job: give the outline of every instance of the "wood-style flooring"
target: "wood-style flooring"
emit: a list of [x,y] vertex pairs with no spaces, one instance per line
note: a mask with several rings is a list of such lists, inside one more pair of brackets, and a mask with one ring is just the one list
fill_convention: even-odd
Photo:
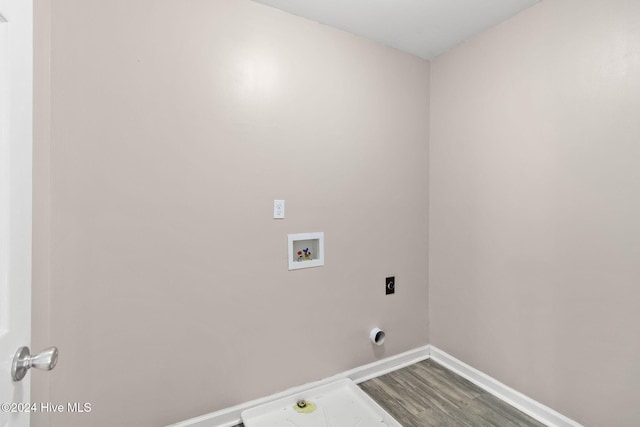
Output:
[[465,379],[429,359],[360,384],[361,388],[366,392],[381,406],[405,427],[458,426],[478,427],[489,426],[523,426],[545,426]]
[[478,427],[545,426],[470,382],[429,359],[360,384],[360,387],[401,424],[405,427]]

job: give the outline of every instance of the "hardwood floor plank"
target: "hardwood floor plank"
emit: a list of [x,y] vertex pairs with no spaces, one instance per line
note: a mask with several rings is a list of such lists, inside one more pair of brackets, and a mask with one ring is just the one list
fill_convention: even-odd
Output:
[[421,411],[412,411],[411,406],[406,404],[403,397],[395,393],[394,388],[381,386],[381,382],[370,380],[365,384],[361,384],[361,388],[369,395],[386,411],[391,415],[400,423],[404,426],[411,425],[419,415]]
[[409,370],[418,373],[422,377],[429,379],[428,381],[444,388],[450,388],[458,393],[470,398],[474,398],[485,392],[485,391],[468,380],[456,374],[433,361],[429,359],[422,362],[409,366]]
[[422,402],[417,402],[410,396],[392,379],[388,377],[385,382],[377,378],[366,383],[368,384],[363,383],[360,387],[377,401],[392,402],[400,411],[412,414],[416,414],[425,409]]
[[462,397],[453,390],[438,385],[431,382],[426,378],[415,374],[410,371],[401,371],[392,372],[388,378],[384,378],[380,381],[385,381],[394,382],[394,376],[397,377],[403,376],[404,381],[395,381],[394,386],[400,390],[404,389],[407,393],[402,395],[403,398],[417,400],[422,403],[420,410],[433,409],[447,414],[457,411],[464,402],[469,398]]
[[484,407],[490,409],[494,414],[498,414],[509,423],[504,425],[511,425],[521,427],[543,427],[544,425],[506,403],[500,399],[488,393],[484,393],[475,400]]
[[443,412],[432,409],[427,409],[415,417],[411,424],[402,424],[406,427],[414,426],[435,427],[474,427],[466,423],[461,423],[461,422]]
[[387,377],[380,380],[384,382],[387,382],[396,389],[403,399],[411,400],[414,404],[415,412],[421,412],[427,409],[434,409],[443,411],[452,406],[456,406],[457,402],[454,396],[441,393],[440,390],[434,387],[430,384],[421,382],[419,378],[406,371],[401,370],[390,373]]

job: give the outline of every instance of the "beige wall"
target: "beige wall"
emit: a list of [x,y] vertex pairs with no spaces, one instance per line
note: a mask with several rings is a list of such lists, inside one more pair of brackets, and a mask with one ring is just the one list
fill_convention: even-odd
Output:
[[[38,38],[36,173],[35,309],[51,309],[34,317],[34,346],[57,345],[60,350],[59,366],[49,374],[50,388],[34,379],[34,396],[54,402],[92,402],[91,414],[35,416],[37,426],[159,426],[244,402],[427,344],[427,216],[428,62],[380,45],[245,0],[58,0],[37,2]],[[287,272],[287,233],[325,231],[327,264],[321,268]],[[367,332],[378,324],[388,331],[385,349],[373,350]],[[286,220],[272,220],[274,198],[286,198]],[[386,275],[397,276],[397,294],[386,298],[383,288]]]
[[[405,54],[244,0],[160,1],[36,0],[36,125],[34,211],[34,347],[60,346],[60,364],[49,376],[34,374],[34,401],[91,401],[91,415],[35,415],[35,426],[157,426],[226,407],[430,343],[588,426],[632,426],[640,423],[640,344],[637,338],[640,227],[639,121],[640,101],[640,10],[637,1],[546,1],[440,57],[430,64]],[[327,250],[325,268],[286,272],[286,233],[324,230]],[[365,335],[375,324],[385,326],[389,335],[383,351],[374,351]],[[427,162],[430,176],[430,301],[427,321]],[[399,290],[393,298],[382,295],[382,279],[395,273]],[[273,198],[287,199],[287,219],[271,219]]]
[[640,342],[638,338],[640,287],[640,61],[640,1],[547,0],[431,62],[430,189],[430,333],[431,343],[516,389],[589,426],[640,426]]

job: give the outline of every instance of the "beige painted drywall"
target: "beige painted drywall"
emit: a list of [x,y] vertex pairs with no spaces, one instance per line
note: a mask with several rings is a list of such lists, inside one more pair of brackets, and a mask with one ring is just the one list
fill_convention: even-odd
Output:
[[[345,33],[246,0],[59,0],[52,2],[37,1],[37,20],[44,24],[37,32],[36,122],[36,185],[34,305],[51,310],[34,316],[34,346],[58,345],[60,362],[45,384],[34,380],[34,395],[55,403],[91,402],[91,414],[35,414],[34,425],[55,427],[92,426],[160,426],[257,398],[427,344],[427,222],[428,62]],[[325,267],[287,272],[287,233],[325,232]],[[385,348],[373,349],[367,335],[373,326],[387,329]],[[286,220],[273,220],[273,199],[286,199]],[[384,296],[384,277],[396,275],[397,295]]]
[[588,426],[627,427],[640,425],[640,340],[638,335],[640,291],[640,1],[547,0],[434,60],[431,68],[430,185],[430,342],[514,388]]

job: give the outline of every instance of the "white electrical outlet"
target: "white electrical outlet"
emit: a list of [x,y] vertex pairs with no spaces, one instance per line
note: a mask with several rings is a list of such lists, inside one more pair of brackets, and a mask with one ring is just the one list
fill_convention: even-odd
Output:
[[274,200],[274,214],[273,218],[276,219],[283,219],[285,216],[285,200]]

